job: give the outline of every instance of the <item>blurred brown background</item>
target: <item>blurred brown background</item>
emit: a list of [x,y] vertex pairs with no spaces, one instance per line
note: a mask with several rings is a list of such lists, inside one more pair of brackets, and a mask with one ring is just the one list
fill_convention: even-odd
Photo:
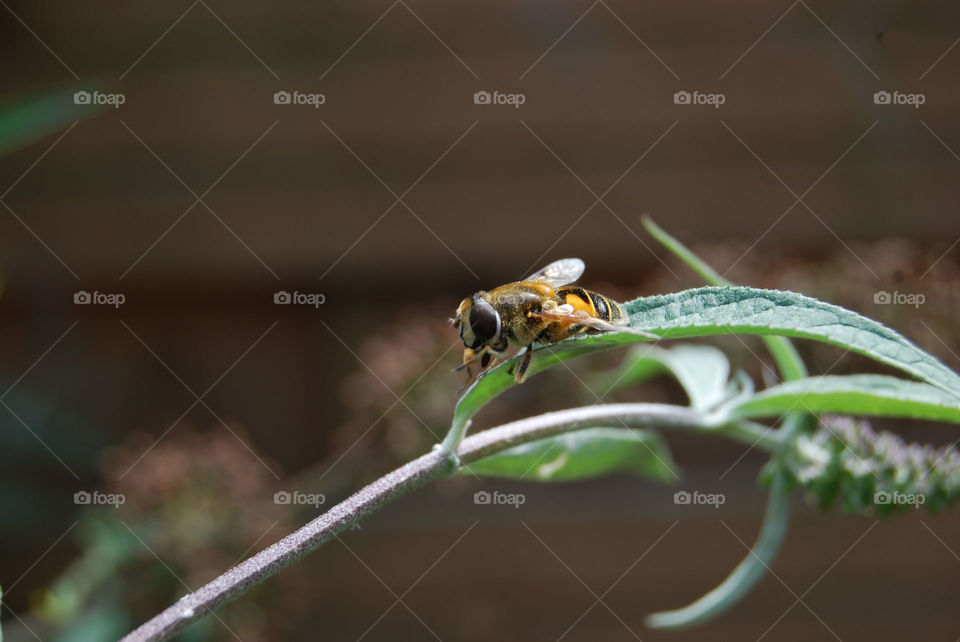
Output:
[[[122,632],[185,591],[172,572],[194,587],[308,519],[310,511],[265,517],[277,489],[324,493],[329,503],[430,446],[447,426],[458,386],[456,335],[443,324],[464,294],[522,276],[556,257],[579,256],[589,265],[583,283],[625,298],[698,284],[644,232],[639,217],[647,213],[739,283],[800,290],[880,319],[958,368],[960,137],[960,7],[930,2],[736,4],[597,3],[226,3],[203,0],[170,4],[5,2],[0,12],[4,100],[56,94],[68,110],[74,91],[123,94],[124,104],[65,126],[0,158],[0,264],[5,288],[0,303],[3,390],[0,582],[5,590],[2,620],[9,639],[69,639],[70,631]],[[681,635],[644,631],[642,615],[690,601],[719,582],[753,540],[764,498],[754,481],[763,459],[734,445],[670,434],[675,456],[687,473],[682,487],[724,492],[729,500],[720,510],[674,506],[671,489],[626,479],[553,487],[460,481],[442,484],[393,506],[355,532],[220,615],[242,639],[358,639],[394,599],[371,570],[399,595],[475,522],[476,526],[397,605],[363,639],[418,639],[446,639],[556,639],[655,542],[659,542],[564,639],[648,639],[958,639],[954,600],[960,585],[960,519],[920,514],[881,523],[802,507],[775,571],[740,607],[707,627]],[[82,593],[108,613],[102,629],[58,628],[50,588],[77,559],[89,559],[96,511],[72,503],[73,492],[109,488],[147,499],[118,511],[143,540],[114,581]],[[474,429],[592,397],[560,372],[511,392],[477,419]],[[235,479],[258,479],[245,491],[203,497],[234,508],[208,538],[164,539],[169,532],[197,533],[197,489],[219,488],[218,467],[186,462],[192,457],[236,466]],[[874,367],[833,349],[801,345],[813,371],[851,372]],[[527,493],[522,511],[472,505],[479,487]],[[759,342],[717,341],[760,382]],[[956,431],[932,424],[894,426],[911,439],[950,444]],[[874,304],[878,291],[925,294],[922,308]],[[120,308],[73,303],[79,290],[125,295]],[[274,305],[280,291],[324,294],[321,307]],[[522,106],[474,104],[477,91],[523,94]],[[877,91],[924,96],[921,107],[874,103]],[[723,95],[720,107],[674,103],[682,91]],[[275,104],[274,93],[324,94],[323,105]],[[234,639],[214,620],[187,631],[196,639]],[[666,381],[636,397],[682,402],[680,391]]]

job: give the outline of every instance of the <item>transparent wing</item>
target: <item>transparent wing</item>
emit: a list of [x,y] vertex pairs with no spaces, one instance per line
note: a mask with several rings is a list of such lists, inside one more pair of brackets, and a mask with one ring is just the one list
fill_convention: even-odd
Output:
[[570,305],[562,305],[550,310],[542,311],[532,316],[541,319],[568,324],[576,324],[585,326],[601,332],[619,332],[633,334],[655,340],[661,339],[658,335],[634,328],[616,325],[606,321],[590,316],[585,312],[574,310]]
[[585,270],[585,264],[580,258],[568,258],[553,262],[543,268],[525,279],[528,281],[538,281],[543,282],[553,287],[557,287],[571,283],[575,281],[582,275]]

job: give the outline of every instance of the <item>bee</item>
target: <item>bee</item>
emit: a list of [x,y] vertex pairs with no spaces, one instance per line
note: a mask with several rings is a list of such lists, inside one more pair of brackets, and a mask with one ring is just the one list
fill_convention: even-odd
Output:
[[462,300],[451,323],[459,332],[465,347],[462,364],[456,370],[467,369],[467,387],[475,377],[470,368],[471,364],[480,360],[481,375],[505,357],[510,343],[520,346],[524,353],[515,372],[515,381],[522,384],[532,359],[533,344],[555,343],[577,334],[594,334],[608,332],[628,332],[656,339],[658,336],[622,326],[627,319],[620,304],[603,295],[572,284],[584,273],[585,263],[576,257],[553,262],[521,281],[506,284],[489,291],[482,291]]

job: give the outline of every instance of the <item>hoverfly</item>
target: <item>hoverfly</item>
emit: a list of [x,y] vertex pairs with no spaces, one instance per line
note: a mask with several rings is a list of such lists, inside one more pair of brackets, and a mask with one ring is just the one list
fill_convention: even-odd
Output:
[[572,284],[585,270],[585,263],[576,257],[555,261],[523,280],[503,285],[489,291],[481,291],[463,300],[451,322],[459,331],[465,347],[462,363],[458,370],[466,368],[469,375],[466,386],[475,378],[469,366],[479,359],[482,375],[505,356],[510,342],[525,349],[515,373],[515,382],[523,383],[531,361],[533,345],[555,343],[580,333],[628,332],[656,339],[656,335],[621,326],[627,319],[620,304],[603,295]]

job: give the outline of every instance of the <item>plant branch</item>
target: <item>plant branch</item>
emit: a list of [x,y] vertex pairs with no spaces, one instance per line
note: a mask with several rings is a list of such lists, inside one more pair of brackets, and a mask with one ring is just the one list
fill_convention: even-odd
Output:
[[[441,449],[435,449],[386,475],[331,508],[319,517],[180,600],[123,638],[124,642],[146,642],[166,639],[211,611],[231,601],[254,585],[268,578],[316,548],[333,539],[359,521],[410,492],[452,472],[456,462]],[[684,428],[715,433],[771,451],[778,450],[780,441],[776,432],[750,422],[719,423],[702,413],[683,407],[661,404],[631,403],[598,405],[553,412],[513,422],[481,432],[463,440],[458,453],[460,462],[467,464],[518,445],[564,432],[604,425],[614,421],[628,427],[656,427]]]

